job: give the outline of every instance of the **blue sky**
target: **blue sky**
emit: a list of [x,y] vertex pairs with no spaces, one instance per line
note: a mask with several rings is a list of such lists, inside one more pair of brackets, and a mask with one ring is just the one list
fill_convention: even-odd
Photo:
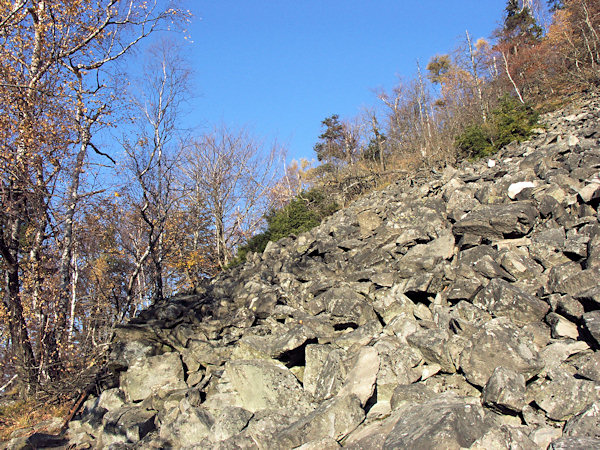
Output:
[[288,146],[288,158],[314,158],[313,147],[321,131],[320,121],[334,113],[346,118],[357,116],[362,108],[377,103],[372,90],[379,88],[391,89],[399,77],[413,78],[416,59],[424,68],[431,56],[452,50],[468,28],[473,38],[488,37],[501,21],[506,0],[475,0],[453,1],[431,0],[412,1],[394,0],[294,0],[191,0],[187,3],[194,16],[189,32],[192,42],[184,48],[194,73],[194,98],[186,121],[199,132],[215,124],[224,123],[231,126],[247,126],[256,136],[269,140],[276,139]]

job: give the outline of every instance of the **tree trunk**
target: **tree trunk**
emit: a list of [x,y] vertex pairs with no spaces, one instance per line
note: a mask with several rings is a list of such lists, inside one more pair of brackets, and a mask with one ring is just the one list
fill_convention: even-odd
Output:
[[25,398],[33,394],[37,389],[38,382],[37,375],[37,365],[23,313],[23,309],[20,296],[19,266],[15,256],[13,261],[6,264],[5,275],[5,282],[6,288],[4,296],[4,304],[9,314],[9,326],[12,348],[14,354],[15,366],[18,377],[19,389],[21,397]]
[[469,51],[472,69],[472,74],[474,78],[475,84],[475,88],[479,103],[483,122],[486,123],[487,121],[487,115],[482,92],[480,80],[478,75],[477,70],[475,59],[470,36],[467,29],[466,35]]

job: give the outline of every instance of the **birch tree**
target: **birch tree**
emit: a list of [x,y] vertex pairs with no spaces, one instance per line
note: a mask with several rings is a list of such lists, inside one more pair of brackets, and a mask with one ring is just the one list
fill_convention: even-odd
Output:
[[186,149],[182,166],[187,188],[191,192],[196,192],[208,209],[211,218],[214,237],[214,253],[220,267],[224,268],[230,262],[234,249],[251,237],[259,228],[263,215],[267,211],[268,196],[276,180],[278,164],[284,154],[282,148],[275,142],[269,148],[255,139],[245,130],[233,130],[222,126],[203,136]]
[[[23,395],[33,392],[39,381],[41,354],[34,353],[23,302],[32,302],[40,309],[38,270],[42,247],[54,229],[49,209],[59,191],[55,187],[66,162],[78,144],[87,151],[91,142],[81,128],[72,127],[69,118],[74,117],[81,108],[70,108],[75,104],[85,102],[75,94],[81,80],[96,79],[97,71],[126,54],[130,49],[164,23],[180,16],[181,11],[155,1],[143,2],[136,0],[62,0],[50,2],[46,0],[17,0],[0,2],[0,72],[3,76],[0,86],[0,141],[3,147],[0,153],[1,195],[2,205],[0,243],[4,279],[3,304],[8,313],[11,342]],[[51,360],[41,361],[48,367],[57,365],[64,349],[69,307],[69,283],[66,266],[71,257],[72,238],[67,238],[63,246],[62,290],[68,295],[57,295],[54,304],[45,311],[46,323],[42,324],[48,342],[57,341],[57,351],[50,351]],[[80,177],[80,171],[74,171],[70,190],[70,204],[78,198],[76,177]],[[24,282],[33,283],[32,294],[23,290]],[[32,273],[30,281],[22,278],[24,273]],[[89,120],[94,114],[84,105]],[[32,239],[21,239],[26,234]],[[67,224],[64,234],[69,235]]]

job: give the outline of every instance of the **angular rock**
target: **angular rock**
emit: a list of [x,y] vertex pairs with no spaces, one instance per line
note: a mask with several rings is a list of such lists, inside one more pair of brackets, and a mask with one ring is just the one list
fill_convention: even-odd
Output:
[[200,444],[204,439],[210,435],[211,429],[214,423],[214,418],[205,410],[201,408],[190,408],[182,412],[176,411],[172,417],[168,418],[166,422],[161,425],[160,432],[160,437],[169,443],[171,447],[179,448],[183,447],[187,447]]
[[596,439],[600,439],[600,402],[594,402],[586,409],[577,415],[568,420],[564,428],[564,432],[565,436],[589,437]]
[[407,340],[410,345],[420,350],[427,362],[439,364],[443,372],[452,373],[456,372],[456,368],[451,356],[448,348],[449,334],[444,330],[433,328],[435,329],[422,330],[408,336]]
[[500,205],[483,205],[478,207],[469,213],[454,225],[453,229],[454,235],[472,234],[488,238],[496,239],[520,237],[525,235],[530,231],[538,217],[539,213],[532,203],[528,202],[515,202],[510,204]]
[[366,211],[358,214],[357,218],[360,229],[361,236],[369,236],[374,230],[378,228],[382,221],[378,214],[372,211]]
[[331,345],[310,344],[305,347],[305,367],[303,379],[303,386],[305,391],[313,396],[316,391],[320,372],[329,354],[333,349]]
[[539,449],[547,449],[552,441],[556,440],[562,437],[562,430],[557,428],[546,426],[541,426],[533,431],[529,436]]
[[175,352],[149,357],[145,359],[137,359],[130,365],[127,371],[121,374],[121,387],[125,393],[126,397],[129,401],[138,401],[146,398],[161,389],[182,389],[187,388],[187,384],[183,381],[184,373],[180,355]]
[[546,321],[551,327],[552,333],[552,337],[556,339],[561,338],[566,338],[577,339],[579,335],[579,332],[576,324],[573,323],[568,320],[560,315],[555,313],[549,313],[546,317]]
[[575,363],[577,369],[577,375],[584,378],[597,382],[600,382],[600,352],[595,352]]
[[435,397],[435,392],[423,384],[419,383],[409,384],[399,385],[395,388],[390,401],[391,409],[394,410],[407,406],[411,406],[418,403],[423,403]]
[[376,381],[377,397],[377,401],[389,401],[396,386],[415,382],[419,376],[418,371],[414,368],[422,361],[422,357],[419,351],[408,346],[399,339],[394,337],[384,337],[377,342],[374,347],[378,350],[380,363]]
[[515,427],[504,425],[489,431],[475,442],[470,448],[472,450],[508,449],[515,450],[528,450],[536,448],[536,443],[531,440],[527,434],[528,430],[526,427]]
[[239,407],[226,407],[217,415],[213,415],[214,421],[210,431],[211,432],[210,436],[212,440],[219,441],[225,440],[237,434],[243,430],[253,416],[251,412]]
[[590,335],[593,339],[597,349],[600,347],[600,310],[587,313],[583,315],[583,320],[585,328]]
[[317,440],[313,440],[298,447],[296,447],[296,450],[333,450],[341,448],[335,439],[327,437],[328,438],[324,438]]
[[98,398],[97,406],[105,409],[109,411],[114,410],[120,408],[124,405],[125,401],[125,396],[122,390],[118,388],[111,388],[113,389],[108,389],[102,392]]
[[524,375],[502,367],[497,367],[490,377],[483,390],[483,403],[497,409],[501,412],[507,410],[517,412],[521,412],[525,404],[525,392],[526,388]]
[[544,370],[540,374],[545,374],[550,372],[557,368],[572,355],[580,353],[589,350],[589,346],[583,341],[563,340],[554,342],[540,350],[540,356],[544,363]]
[[552,292],[564,294],[568,294],[575,297],[598,286],[598,281],[600,278],[600,270],[592,269],[580,270],[580,268],[572,264],[568,264],[572,269],[567,275],[560,278],[552,279],[552,272],[551,272],[549,286]]
[[511,251],[506,251],[502,254],[501,261],[501,266],[513,277],[517,280],[529,280],[538,277],[543,271],[543,267],[537,263],[527,255],[521,252]]
[[360,400],[353,395],[334,398],[326,401],[309,414],[282,431],[275,436],[273,443],[278,448],[292,448],[297,447],[309,441],[328,437],[338,441],[352,431],[363,421],[365,413],[361,406]]
[[363,407],[373,394],[376,381],[380,365],[380,360],[379,355],[376,349],[372,347],[364,347],[359,352],[353,367],[350,370],[343,385],[337,395],[343,396],[356,395],[359,399]]
[[229,377],[231,384],[239,399],[241,407],[251,412],[267,409],[272,409],[286,407],[297,407],[304,398],[304,392],[296,377],[285,367],[266,360],[245,360],[227,362],[225,369]]
[[461,355],[460,365],[468,381],[475,385],[484,387],[496,367],[502,366],[521,374],[528,380],[540,372],[543,368],[543,364],[537,352],[530,343],[530,337],[519,328],[511,323],[506,319],[493,319],[482,327],[473,337]]
[[514,200],[524,189],[531,188],[535,188],[535,184],[529,181],[521,181],[523,182],[519,182],[511,184],[508,189],[507,194],[510,199]]
[[522,291],[516,287],[502,279],[494,279],[489,282],[487,286],[477,294],[473,300],[473,304],[487,311],[495,317],[507,317],[516,324],[520,325],[524,325],[528,323],[539,321],[544,318],[550,307],[547,303]]
[[534,399],[538,406],[546,412],[547,417],[553,420],[557,420],[564,421],[569,419],[573,416],[580,413],[589,405],[600,398],[595,385],[592,381],[577,379],[564,372],[557,372],[551,380],[544,380],[539,389],[534,395]]
[[108,412],[103,419],[102,442],[104,446],[116,443],[126,443],[124,442],[134,443],[140,440],[147,434],[155,429],[154,419],[156,415],[156,411],[148,410],[138,407],[132,406],[128,406]]
[[593,449],[600,448],[600,439],[597,439],[585,437],[563,437],[552,442],[548,448],[548,450],[588,450]]
[[401,418],[387,437],[383,445],[382,449],[409,449],[413,450],[452,449],[468,448],[489,430],[489,426],[485,419],[485,414],[480,405],[466,402],[462,399],[454,397],[441,397],[414,406],[404,410]]
[[349,369],[349,361],[346,360],[346,351],[342,349],[334,349],[328,353],[324,363],[320,369],[315,382],[314,397],[315,401],[322,401],[336,395],[342,387]]
[[347,286],[335,287],[318,296],[314,301],[324,305],[323,309],[334,317],[338,318],[342,321],[358,325],[362,325],[369,321],[378,319],[371,305],[369,305],[364,296]]

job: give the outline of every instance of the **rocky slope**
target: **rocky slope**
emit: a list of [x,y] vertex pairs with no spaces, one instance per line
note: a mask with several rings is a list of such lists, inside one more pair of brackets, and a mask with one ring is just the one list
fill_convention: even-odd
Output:
[[215,279],[203,292],[179,296],[152,307],[119,331],[111,362],[119,383],[86,402],[82,414],[70,424],[69,439],[80,448],[197,448],[332,449],[342,446],[357,449],[460,449],[600,448],[600,179],[600,101],[592,97],[576,110],[561,111],[545,116],[546,127],[529,142],[507,146],[490,161],[482,161],[403,181],[359,200],[308,233],[269,244],[263,255],[252,255],[247,263]]

